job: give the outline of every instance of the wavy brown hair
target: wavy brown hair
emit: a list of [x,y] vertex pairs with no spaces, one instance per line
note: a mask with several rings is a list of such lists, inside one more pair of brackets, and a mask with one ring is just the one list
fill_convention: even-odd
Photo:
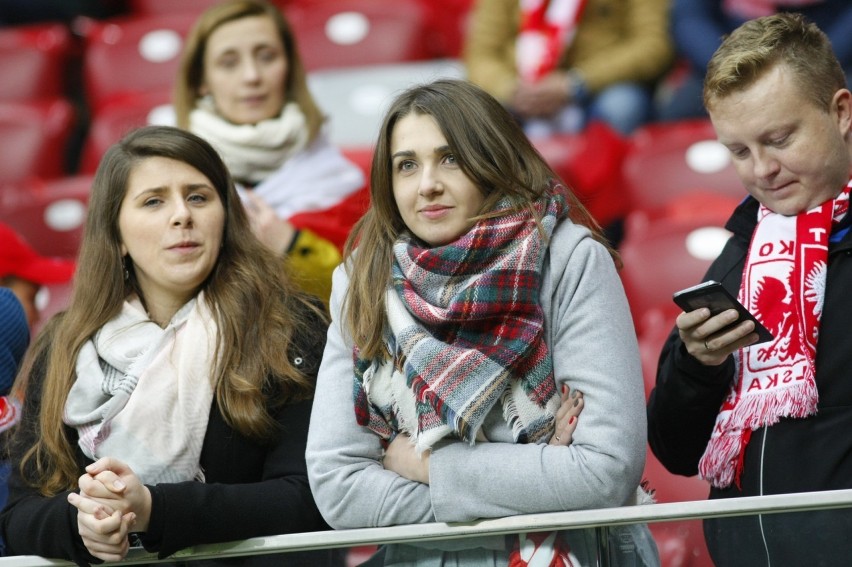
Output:
[[[399,95],[392,103],[381,125],[371,167],[371,203],[367,212],[355,225],[344,249],[344,259],[350,279],[344,309],[344,321],[363,357],[369,359],[387,356],[382,339],[385,320],[385,288],[390,284],[394,242],[406,228],[393,196],[391,139],[395,125],[403,118],[411,114],[432,116],[439,126],[460,168],[486,196],[478,218],[487,218],[498,202],[507,197],[517,209],[526,209],[535,214],[533,204],[550,190],[551,182],[560,179],[530,142],[516,121],[498,101],[479,87],[467,81],[447,79],[413,87]],[[598,225],[574,194],[568,191],[569,215],[572,221],[587,226],[596,239],[605,245],[617,260],[617,255],[605,240]]]
[[37,424],[37,443],[25,452],[20,467],[26,478],[45,495],[75,488],[79,473],[73,448],[62,427],[65,403],[75,378],[75,361],[82,345],[119,312],[126,298],[135,293],[144,303],[144,297],[131,268],[125,278],[125,266],[120,249],[119,213],[131,173],[136,165],[152,156],[182,161],[205,175],[215,188],[226,212],[221,250],[211,274],[200,287],[219,328],[215,369],[215,398],[226,421],[243,435],[261,441],[271,439],[277,428],[268,408],[290,401],[311,396],[313,383],[292,365],[287,354],[295,333],[309,333],[312,327],[306,324],[305,317],[323,316],[310,301],[290,284],[283,264],[255,238],[228,171],[217,153],[206,141],[182,129],[152,125],[132,132],[106,152],[94,177],[69,309],[48,324],[31,351],[16,384],[16,393],[26,400],[29,372],[39,356],[47,363]]
[[204,60],[207,43],[212,33],[224,24],[249,17],[267,17],[274,23],[284,49],[287,66],[284,89],[285,102],[296,102],[305,116],[309,133],[309,143],[314,141],[320,130],[324,117],[308,88],[305,70],[291,25],[279,9],[274,5],[262,0],[231,0],[210,7],[201,14],[188,35],[185,47],[182,54],[173,95],[177,124],[181,128],[189,128],[189,115],[196,107],[204,77]]

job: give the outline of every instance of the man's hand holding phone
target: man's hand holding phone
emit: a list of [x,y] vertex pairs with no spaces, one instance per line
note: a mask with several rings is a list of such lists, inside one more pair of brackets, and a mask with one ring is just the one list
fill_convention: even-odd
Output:
[[771,333],[740,303],[717,282],[709,281],[675,293],[673,298],[676,304],[685,311],[675,319],[679,334],[688,352],[703,364],[715,366],[723,363],[731,353],[747,346],[773,339]]

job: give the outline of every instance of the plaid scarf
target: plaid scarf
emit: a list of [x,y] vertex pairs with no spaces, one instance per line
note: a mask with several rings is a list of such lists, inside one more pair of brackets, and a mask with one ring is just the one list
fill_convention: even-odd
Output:
[[823,307],[828,255],[828,241],[834,225],[845,217],[849,202],[851,181],[836,198],[796,216],[782,216],[761,205],[758,212],[758,221],[749,249],[740,286],[739,299],[775,337],[771,342],[740,349],[735,355],[737,375],[720,410],[709,442],[699,464],[699,475],[720,489],[739,482],[745,450],[753,430],[775,424],[783,417],[802,418],[816,413],[818,400],[814,364],[819,323]]
[[422,451],[450,433],[473,444],[487,413],[499,402],[517,443],[547,441],[552,433],[553,423],[559,404],[550,353],[543,338],[544,313],[539,304],[541,272],[548,240],[558,222],[568,214],[562,187],[555,186],[551,196],[535,203],[536,214],[542,219],[543,236],[529,211],[517,211],[506,201],[498,205],[499,216],[478,221],[470,231],[453,243],[435,248],[425,248],[408,235],[403,235],[394,246],[393,284],[387,289],[387,345],[393,360],[362,360],[355,348],[354,400],[357,421],[389,441],[399,430],[408,433]]

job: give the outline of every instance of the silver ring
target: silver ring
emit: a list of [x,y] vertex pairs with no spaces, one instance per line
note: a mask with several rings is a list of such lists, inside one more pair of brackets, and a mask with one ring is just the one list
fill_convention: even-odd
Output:
[[556,437],[555,435],[555,440],[558,442],[560,442],[560,439],[558,435]]
[[707,340],[705,340],[704,343],[705,349],[708,351],[712,350],[708,347]]

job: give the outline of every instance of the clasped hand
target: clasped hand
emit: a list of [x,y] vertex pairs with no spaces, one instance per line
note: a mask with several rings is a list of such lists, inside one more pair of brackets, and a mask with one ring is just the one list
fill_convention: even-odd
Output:
[[758,340],[758,335],[754,330],[754,322],[747,320],[735,325],[739,315],[736,310],[730,309],[712,317],[708,308],[701,308],[690,312],[683,312],[677,317],[676,322],[680,337],[684,344],[688,353],[705,365],[710,366],[717,366],[722,364],[731,353],[754,343]]
[[131,531],[138,532],[147,531],[151,506],[151,494],[127,464],[112,458],[102,458],[86,467],[86,473],[78,479],[79,493],[73,492],[68,495],[68,502],[78,510],[77,519],[79,532],[86,547],[92,555],[105,561],[118,561],[125,557],[129,549],[128,535]]

